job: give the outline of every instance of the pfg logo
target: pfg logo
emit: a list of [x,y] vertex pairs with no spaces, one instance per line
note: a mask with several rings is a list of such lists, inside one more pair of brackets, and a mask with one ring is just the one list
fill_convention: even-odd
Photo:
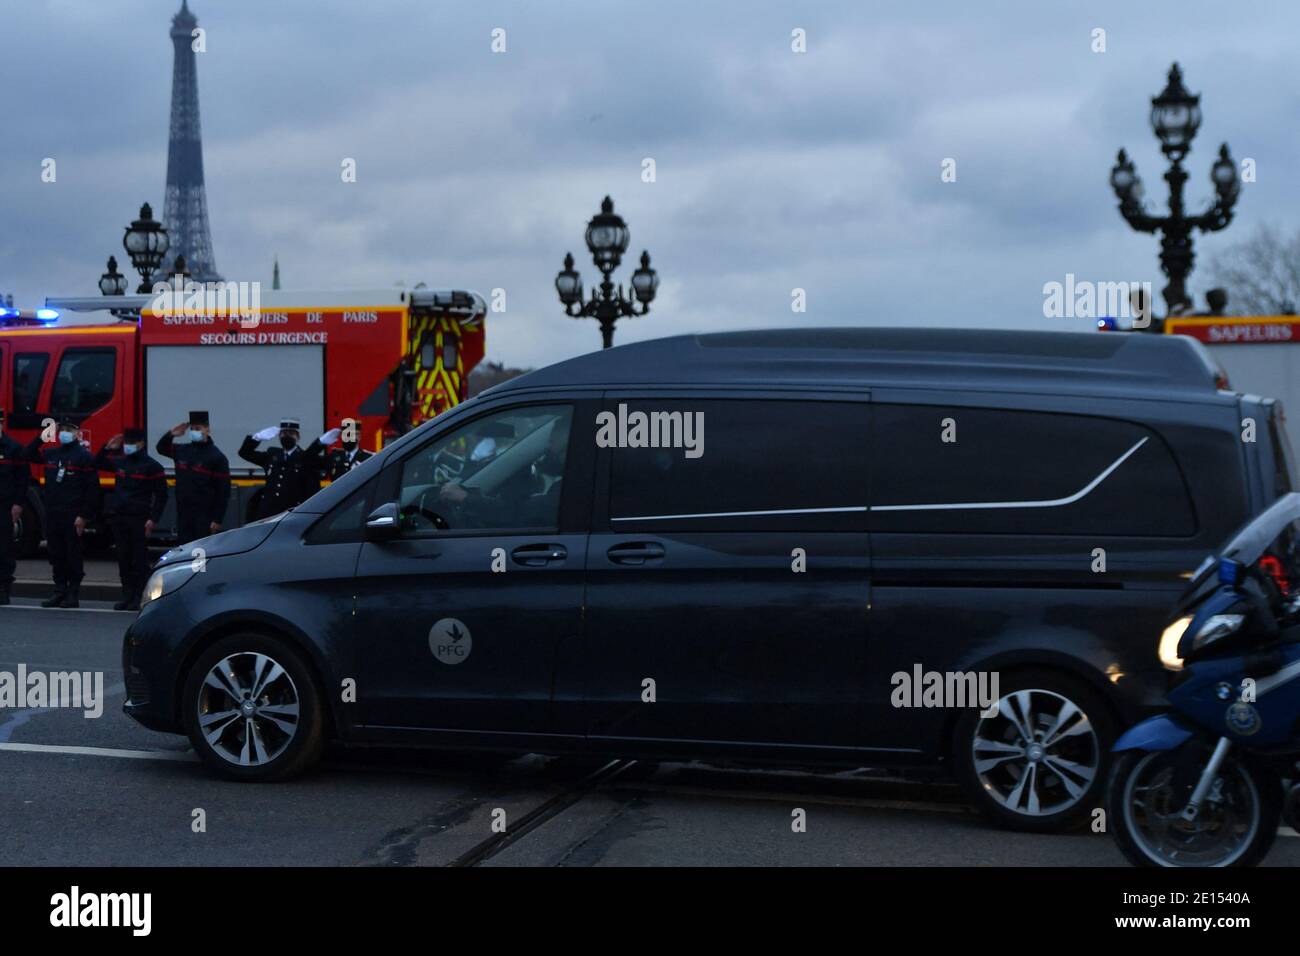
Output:
[[453,665],[461,663],[470,656],[472,648],[472,636],[464,623],[454,618],[442,618],[434,624],[429,634],[429,643],[430,649],[435,658],[444,664]]

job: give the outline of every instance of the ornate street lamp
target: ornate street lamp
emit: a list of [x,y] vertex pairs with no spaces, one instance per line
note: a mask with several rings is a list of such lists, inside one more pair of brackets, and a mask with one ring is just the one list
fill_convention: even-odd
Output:
[[[129,282],[128,278],[117,271],[117,261],[115,257],[110,255],[107,262],[107,271],[101,275],[98,283],[101,293],[105,296],[121,296],[125,295]],[[121,319],[133,319],[137,317],[137,313],[131,310],[123,309],[109,309],[110,313]]]
[[141,206],[139,218],[126,228],[123,240],[123,245],[131,260],[133,267],[141,274],[142,281],[137,293],[148,293],[152,291],[151,277],[156,273],[168,249],[170,241],[167,231],[159,222],[153,219],[150,205],[146,203]]
[[1168,216],[1148,215],[1143,202],[1144,186],[1125,150],[1121,149],[1110,175],[1110,185],[1120,201],[1119,210],[1131,227],[1140,232],[1162,232],[1160,261],[1162,270],[1169,280],[1162,291],[1169,314],[1177,314],[1191,306],[1184,284],[1193,264],[1192,232],[1195,228],[1205,232],[1220,231],[1230,223],[1240,187],[1236,166],[1225,143],[1221,146],[1218,158],[1211,170],[1211,179],[1216,191],[1216,199],[1209,209],[1197,215],[1187,215],[1184,210],[1183,191],[1188,175],[1181,164],[1201,123],[1199,96],[1191,94],[1183,85],[1181,72],[1176,62],[1170,69],[1166,89],[1152,99],[1151,124],[1165,154],[1173,163],[1164,176],[1170,191]]
[[117,261],[115,257],[110,255],[107,262],[107,271],[100,276],[99,285],[101,293],[106,296],[120,296],[125,294],[128,284],[128,279],[117,271]]
[[575,269],[572,253],[566,253],[564,267],[556,276],[555,285],[560,301],[570,317],[595,318],[599,321],[604,349],[611,347],[615,324],[619,318],[646,315],[656,293],[660,277],[651,267],[648,251],[643,251],[638,269],[634,271],[630,281],[630,296],[625,296],[622,284],[615,286],[609,276],[618,267],[629,244],[630,234],[625,221],[613,211],[613,200],[608,195],[603,200],[600,213],[591,219],[585,232],[585,241],[595,264],[603,276],[599,289],[592,289],[589,300],[584,303],[581,277]]

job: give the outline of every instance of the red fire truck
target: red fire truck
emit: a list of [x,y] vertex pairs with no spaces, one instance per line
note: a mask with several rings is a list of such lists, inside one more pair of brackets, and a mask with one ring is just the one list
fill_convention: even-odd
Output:
[[[262,480],[260,470],[236,456],[244,436],[291,416],[301,420],[304,444],[348,418],[357,423],[362,448],[377,450],[388,440],[465,399],[469,373],[484,355],[485,302],[476,292],[421,289],[343,293],[270,292],[244,301],[236,312],[225,296],[176,295],[165,301],[150,295],[114,297],[110,304],[125,320],[112,317],[105,298],[49,298],[44,309],[27,312],[0,309],[0,406],[8,409],[8,431],[18,441],[29,442],[50,418],[70,417],[81,425],[82,441],[94,451],[128,425],[140,424],[147,430],[149,448],[193,409],[209,410],[213,439],[230,460],[233,486],[227,528],[249,520]],[[24,554],[33,552],[42,537],[42,507],[34,487],[20,529]],[[106,321],[94,324],[73,323],[69,312],[104,313]],[[156,533],[165,540],[174,528],[171,505]]]

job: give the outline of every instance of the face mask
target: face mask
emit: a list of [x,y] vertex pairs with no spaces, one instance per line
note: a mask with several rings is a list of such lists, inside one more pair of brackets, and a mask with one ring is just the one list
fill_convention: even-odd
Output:
[[357,448],[357,442],[343,442],[343,447],[346,452],[350,453]]
[[124,444],[123,448],[125,455],[133,455],[139,451],[141,446],[138,444]]
[[199,430],[195,429],[188,429],[188,437],[191,442],[199,442],[203,441],[204,437],[203,433]]
[[280,444],[285,450],[289,450],[295,447],[297,443],[297,439],[291,436],[283,436],[280,440]]
[[58,434],[59,441],[63,444],[71,444],[75,439],[75,433],[67,431],[60,431]]

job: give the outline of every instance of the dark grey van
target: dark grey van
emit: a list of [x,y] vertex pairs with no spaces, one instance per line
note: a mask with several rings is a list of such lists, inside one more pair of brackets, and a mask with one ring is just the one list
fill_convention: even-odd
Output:
[[1183,337],[961,330],[811,329],[688,336],[630,345],[570,360],[507,382],[423,425],[287,515],[177,548],[161,562],[123,648],[129,713],[153,729],[188,734],[208,765],[235,779],[281,779],[311,764],[327,736],[354,745],[421,745],[813,765],[947,766],[981,808],[1003,823],[1039,830],[1063,827],[1098,806],[1108,749],[1119,728],[1160,702],[1166,678],[1158,650],[1165,614],[1195,566],[1234,528],[1292,486],[1279,405],[1223,390],[1203,348]]

